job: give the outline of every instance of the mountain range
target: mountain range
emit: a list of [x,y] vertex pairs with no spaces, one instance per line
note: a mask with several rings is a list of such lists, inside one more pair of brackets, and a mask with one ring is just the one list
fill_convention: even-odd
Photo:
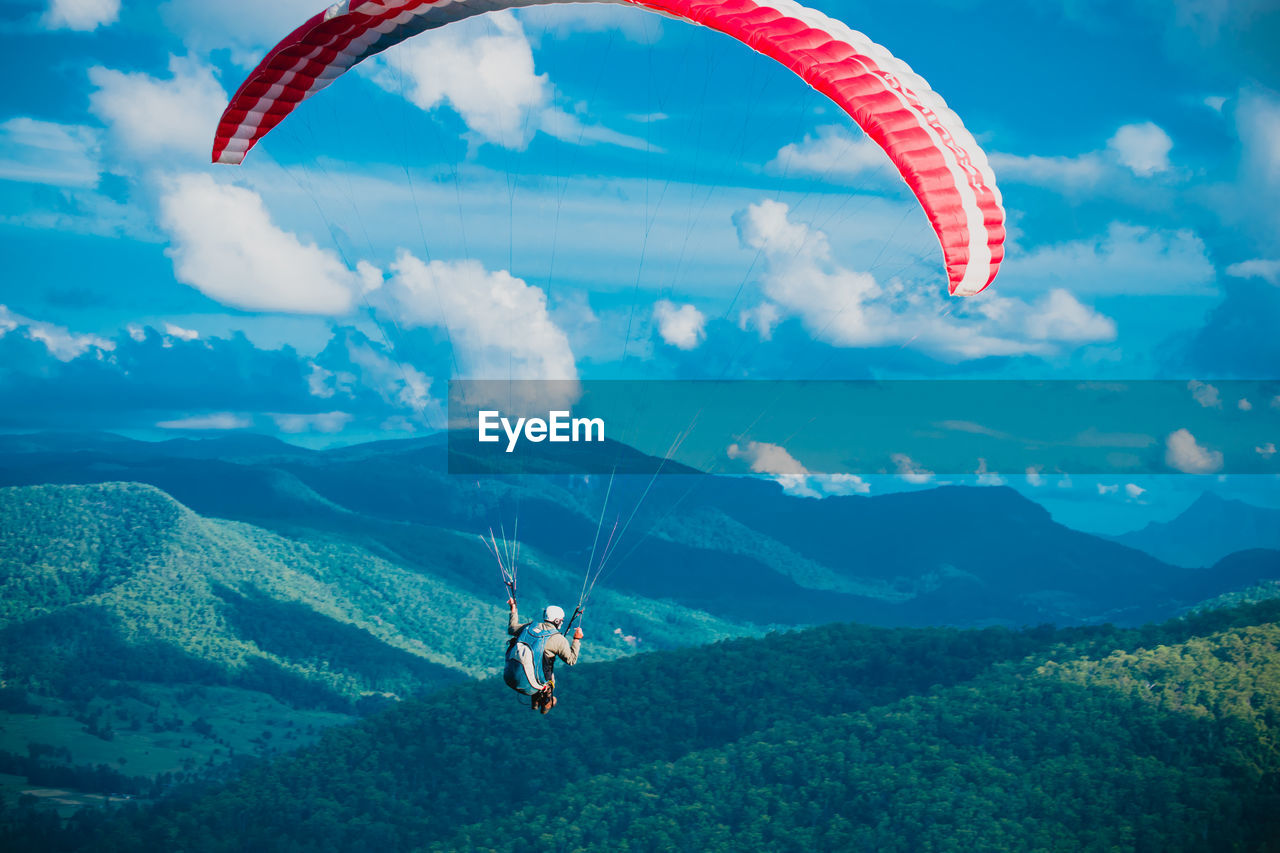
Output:
[[[203,517],[240,521],[289,537],[340,539],[499,603],[503,596],[492,561],[472,537],[493,531],[514,535],[547,565],[579,578],[613,535],[600,586],[619,594],[672,604],[741,626],[795,625],[850,620],[881,625],[1081,624],[1102,621],[1130,624],[1167,617],[1203,598],[1280,575],[1280,555],[1246,538],[1250,552],[1196,566],[1172,565],[1140,549],[1061,526],[1043,508],[1008,487],[948,487],[875,496],[830,497],[820,501],[786,495],[776,482],[702,475],[460,476],[448,474],[441,438],[381,442],[316,452],[258,436],[148,443],[89,435],[8,437],[0,441],[0,484],[139,482],[154,485]],[[612,620],[606,627],[654,646],[671,645],[663,630]],[[555,597],[567,606],[577,600],[567,579]]]
[[1212,565],[1232,553],[1259,548],[1280,550],[1280,510],[1253,506],[1242,501],[1223,498],[1210,492],[1205,492],[1175,518],[1167,522],[1153,522],[1139,530],[1113,537],[1114,541],[1139,549],[1173,565],[1187,567]]

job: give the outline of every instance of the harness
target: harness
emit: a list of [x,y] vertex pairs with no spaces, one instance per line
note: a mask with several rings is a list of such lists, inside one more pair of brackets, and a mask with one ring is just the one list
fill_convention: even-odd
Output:
[[559,633],[553,626],[544,627],[545,623],[529,623],[510,643],[508,647],[504,672],[504,680],[507,685],[518,692],[531,696],[544,690],[549,686],[549,682],[544,682],[542,667],[546,646],[551,637]]

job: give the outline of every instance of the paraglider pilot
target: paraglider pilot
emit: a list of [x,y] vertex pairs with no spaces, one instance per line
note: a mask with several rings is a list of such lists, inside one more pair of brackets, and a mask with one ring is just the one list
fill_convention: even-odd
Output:
[[531,697],[531,707],[546,715],[555,704],[553,667],[557,657],[572,667],[577,661],[583,633],[580,627],[574,629],[572,643],[560,632],[565,616],[563,609],[554,605],[546,606],[541,620],[520,624],[516,601],[512,598],[507,601],[510,609],[508,633],[512,638],[508,645],[504,675],[504,680],[509,687]]

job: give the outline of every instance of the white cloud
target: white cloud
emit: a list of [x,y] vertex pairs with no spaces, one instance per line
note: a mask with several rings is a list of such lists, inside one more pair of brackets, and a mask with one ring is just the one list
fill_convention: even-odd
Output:
[[985,458],[979,458],[979,465],[975,472],[978,485],[989,486],[997,486],[1006,484],[1006,480],[996,472],[988,470],[987,462]]
[[331,398],[340,392],[349,396],[357,378],[347,371],[331,371],[314,362],[309,362],[311,370],[307,377],[308,390],[311,395],[323,399]]
[[231,430],[249,428],[252,424],[251,419],[245,416],[224,412],[173,420],[157,422],[156,426],[163,429],[186,430]]
[[1280,284],[1280,260],[1260,259],[1254,259],[1232,264],[1227,267],[1225,272],[1233,277],[1248,278],[1260,278],[1272,284]]
[[586,124],[577,116],[555,107],[547,107],[538,115],[537,128],[551,136],[562,141],[580,145],[586,143],[598,143],[615,145],[636,150],[646,150],[653,153],[660,153],[662,149],[647,142],[642,138],[621,133],[600,125]]
[[933,479],[934,473],[918,465],[908,455],[901,453],[894,453],[891,457],[897,475],[905,481],[912,484],[919,485],[926,483]]
[[1208,107],[1216,112],[1221,113],[1228,98],[1221,96],[1208,96],[1203,99],[1203,103]]
[[1247,165],[1255,176],[1261,178],[1269,188],[1280,184],[1280,100],[1262,91],[1247,90],[1241,92],[1239,105],[1236,113],[1239,136],[1246,149],[1245,154]]
[[359,383],[361,388],[371,388],[390,404],[411,409],[428,425],[443,426],[446,422],[445,412],[440,402],[430,395],[433,379],[410,365],[403,363],[375,350],[363,342],[349,339],[347,343],[347,351],[350,361],[360,370]]
[[1098,495],[1103,496],[1117,493],[1120,485],[1116,484],[1105,485],[1101,483],[1097,483],[1096,486]]
[[487,271],[478,261],[424,262],[402,250],[392,265],[393,276],[384,288],[384,296],[397,321],[408,325],[447,328],[461,372],[470,378],[510,379],[577,379],[576,362],[565,333],[554,323],[548,311],[545,292],[503,271]]
[[1247,412],[1252,411],[1253,407],[1252,403],[1246,398],[1240,398],[1237,403],[1237,407],[1240,411]]
[[211,176],[189,173],[167,180],[160,201],[160,223],[172,240],[167,253],[174,261],[176,278],[221,303],[248,310],[307,314],[344,315],[350,310],[359,279],[331,251],[323,250],[274,225],[259,195],[248,189],[217,183]]
[[1047,186],[1070,192],[1078,192],[1092,189],[1106,177],[1111,166],[1103,156],[1095,152],[1074,156],[1013,155],[1000,152],[992,152],[989,157],[991,167],[1001,181],[1018,182],[1041,186]]
[[812,475],[811,480],[815,482],[824,494],[835,496],[858,494],[869,494],[871,490],[870,484],[857,475],[851,474],[829,474],[825,475]]
[[447,102],[481,138],[509,148],[524,149],[536,128],[530,115],[542,109],[550,99],[548,76],[535,74],[532,50],[519,22],[510,12],[499,12],[434,30],[396,46],[363,65],[378,85],[390,92],[401,93],[413,104],[427,111]]
[[44,345],[52,357],[63,362],[70,361],[95,348],[100,356],[115,349],[115,342],[94,335],[73,333],[65,327],[34,320],[12,312],[5,305],[0,305],[0,337],[15,332]]
[[1273,201],[1280,193],[1280,99],[1270,92],[1244,88],[1240,93],[1235,113],[1236,129],[1243,148],[1240,172],[1240,191],[1230,197],[1231,213],[1247,222],[1250,228],[1260,230],[1271,246],[1275,231],[1280,225],[1280,211]]
[[1173,142],[1160,127],[1150,121],[1120,126],[1103,149],[1072,155],[1018,155],[1001,152],[990,152],[989,159],[992,167],[1001,181],[1016,182],[1051,188],[1070,196],[1132,190],[1147,184],[1133,184],[1131,175],[1145,179],[1173,170],[1168,156]]
[[1189,380],[1187,387],[1193,398],[1203,408],[1222,408],[1222,402],[1219,391],[1215,386],[1195,380]]
[[1044,479],[1041,473],[1043,466],[1029,466],[1025,472],[1028,485],[1035,487],[1041,487],[1044,483]]
[[744,444],[733,443],[727,449],[727,454],[730,459],[740,459],[746,461],[752,472],[770,475],[775,481],[781,484],[785,492],[796,496],[819,498],[821,494],[809,484],[809,471],[782,446],[766,442],[749,441]]
[[1276,446],[1273,442],[1269,442],[1255,447],[1255,451],[1266,459],[1269,459],[1277,453]]
[[897,175],[886,153],[872,140],[859,131],[852,131],[844,125],[829,125],[817,128],[816,135],[807,135],[802,142],[789,144],[780,149],[775,157],[766,167],[769,171],[781,174],[808,174],[828,178],[856,178],[870,172],[885,171],[885,175]]
[[197,331],[184,328],[167,322],[164,324],[165,334],[184,341],[191,341],[199,338],[199,334]]
[[98,183],[101,171],[99,160],[100,139],[97,129],[84,126],[59,124],[26,117],[14,117],[0,124],[0,179],[68,187],[93,187]]
[[1190,431],[1184,428],[1170,433],[1166,440],[1166,450],[1165,461],[1168,466],[1184,473],[1193,474],[1209,474],[1220,470],[1223,464],[1223,454],[1219,451],[1210,450],[1200,445]]
[[758,305],[743,309],[738,316],[738,327],[744,330],[755,328],[761,340],[771,340],[774,329],[784,318],[783,311],[777,304],[770,302],[763,302]]
[[358,67],[385,91],[401,95],[424,111],[446,104],[459,114],[476,140],[522,151],[538,130],[570,142],[599,142],[643,149],[644,141],[597,126],[584,124],[579,118],[553,105],[553,89],[546,74],[536,74],[532,47],[520,22],[510,11],[499,11],[433,30],[401,43]]
[[1020,289],[1067,285],[1074,293],[1116,294],[1209,294],[1214,292],[1215,270],[1207,255],[1206,245],[1194,232],[1184,229],[1172,232],[1113,222],[1105,234],[1094,238],[1053,245],[1009,257],[1001,273],[1007,291],[1014,284]]
[[292,434],[308,432],[333,433],[341,431],[354,417],[349,413],[338,411],[326,412],[328,413],[304,414],[272,413],[270,416],[282,432]]
[[89,69],[90,82],[96,87],[90,96],[90,111],[106,123],[117,140],[123,154],[141,160],[162,153],[176,153],[194,157],[208,158],[219,118],[228,100],[212,69],[191,58],[171,56],[169,62],[170,79],[161,79],[142,73],[129,73],[98,66]]
[[158,5],[166,26],[181,35],[188,49],[199,52],[231,47],[233,61],[243,66],[253,67],[265,51],[318,11],[324,4],[315,0],[274,0],[266,4],[258,0],[221,0],[213,4],[206,0],[169,0]]
[[869,274],[846,269],[835,262],[826,233],[791,220],[788,205],[768,199],[737,213],[734,218],[743,247],[754,249],[764,258],[761,280],[764,303],[744,309],[737,320],[743,329],[753,325],[766,340],[777,323],[786,316],[798,316],[813,338],[846,348],[912,344],[951,360],[998,355],[1053,354],[1061,344],[1078,344],[1114,338],[1115,323],[1083,305],[1062,288],[1052,290],[1033,303],[990,293],[970,300],[949,300],[938,287],[913,287],[895,279],[884,286]]
[[1025,323],[1026,334],[1030,339],[1040,341],[1083,342],[1113,340],[1117,334],[1114,321],[1079,302],[1073,294],[1058,287],[1047,294],[1027,312]]
[[1121,126],[1108,142],[1108,148],[1114,155],[1119,163],[1139,177],[1147,177],[1170,170],[1169,154],[1173,144],[1169,136],[1158,126],[1151,122]]
[[118,18],[120,10],[120,0],[50,0],[48,7],[42,19],[44,26],[50,29],[67,29],[86,32],[114,23]]
[[1131,499],[1136,500],[1140,498],[1147,490],[1144,488],[1132,483],[1128,483],[1124,487],[1126,495]]
[[528,26],[529,31],[564,38],[576,33],[595,32],[620,33],[626,40],[638,44],[654,44],[662,35],[662,18],[655,14],[630,7],[590,3],[566,3],[553,6],[534,6],[517,10],[518,18]]
[[654,317],[658,325],[658,331],[664,342],[683,350],[693,350],[705,339],[705,315],[691,304],[677,306],[673,302],[663,299],[654,305]]

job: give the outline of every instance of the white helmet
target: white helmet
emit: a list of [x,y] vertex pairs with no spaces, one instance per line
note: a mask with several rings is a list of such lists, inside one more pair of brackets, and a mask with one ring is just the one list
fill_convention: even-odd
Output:
[[543,620],[547,622],[551,622],[558,625],[564,621],[565,614],[562,608],[554,605],[550,605],[545,608],[543,615]]

